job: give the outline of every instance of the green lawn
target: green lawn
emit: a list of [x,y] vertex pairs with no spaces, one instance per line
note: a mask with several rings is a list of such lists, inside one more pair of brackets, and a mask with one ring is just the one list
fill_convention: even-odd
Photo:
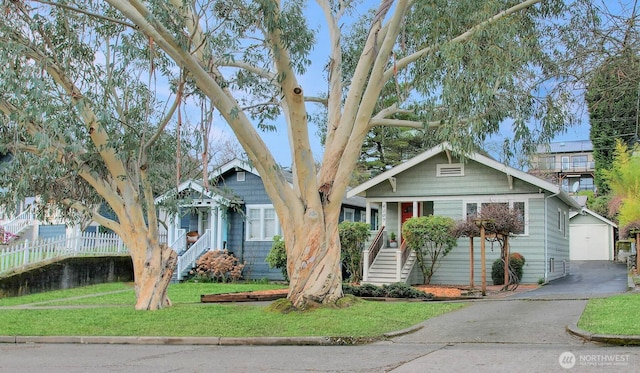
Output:
[[593,333],[600,334],[633,335],[640,335],[640,323],[636,320],[640,314],[640,295],[639,293],[612,296],[607,298],[590,299],[578,323],[578,327],[582,329]]
[[[133,307],[135,303],[134,291],[129,283],[98,285],[75,289],[38,294],[21,297],[0,299],[0,306],[12,306],[38,303],[34,307],[26,309],[1,309],[0,314],[0,335],[70,335],[131,336],[220,336],[224,337],[263,336],[338,336],[369,337],[378,336],[384,333],[409,327],[427,319],[463,307],[461,303],[421,302],[371,302],[363,301],[344,309],[323,308],[303,313],[292,312],[286,315],[267,311],[265,307],[245,304],[199,304],[200,294],[208,294],[278,288],[283,286],[271,284],[210,284],[188,283],[170,285],[168,293],[175,306],[152,312],[135,311]],[[79,308],[44,308],[41,306],[75,306],[90,306]]]

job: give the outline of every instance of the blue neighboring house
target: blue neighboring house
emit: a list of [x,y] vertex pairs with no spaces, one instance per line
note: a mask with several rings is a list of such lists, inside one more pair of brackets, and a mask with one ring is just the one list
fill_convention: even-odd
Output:
[[[198,257],[208,250],[227,249],[246,264],[243,274],[245,279],[283,280],[281,270],[269,267],[265,260],[273,244],[273,236],[282,234],[277,215],[258,172],[247,162],[236,159],[217,169],[212,178],[215,182],[206,190],[201,181],[193,180],[186,181],[177,188],[180,213],[170,216],[160,207],[160,219],[165,222],[167,229],[167,242],[175,248],[182,248],[185,233],[191,232],[192,237],[197,235],[201,251],[191,257]],[[365,221],[366,200],[359,196],[343,199],[340,221]],[[166,194],[157,198],[155,202],[161,202],[170,195]],[[186,272],[177,274],[182,279]],[[192,264],[185,267],[190,269]],[[286,177],[291,176],[285,172]]]

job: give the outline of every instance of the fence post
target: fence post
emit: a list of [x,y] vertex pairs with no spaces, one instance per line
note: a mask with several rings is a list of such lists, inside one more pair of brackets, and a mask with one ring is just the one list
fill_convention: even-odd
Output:
[[29,254],[30,250],[29,245],[29,239],[25,240],[25,244],[23,256],[23,261],[22,265],[25,266],[28,264],[29,264]]

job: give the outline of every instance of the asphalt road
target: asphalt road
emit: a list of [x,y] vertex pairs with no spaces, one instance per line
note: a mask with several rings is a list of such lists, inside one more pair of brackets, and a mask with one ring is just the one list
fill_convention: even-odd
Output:
[[625,273],[625,267],[614,266],[607,269],[609,263],[587,264],[576,263],[572,268],[572,275],[528,294],[529,299],[506,299],[474,302],[465,308],[424,322],[422,330],[387,341],[361,346],[169,346],[137,345],[12,344],[0,344],[0,372],[156,372],[423,372],[640,372],[640,347],[613,347],[583,341],[566,333],[564,329],[567,324],[576,323],[587,302],[586,296],[600,296],[622,290],[619,273]]

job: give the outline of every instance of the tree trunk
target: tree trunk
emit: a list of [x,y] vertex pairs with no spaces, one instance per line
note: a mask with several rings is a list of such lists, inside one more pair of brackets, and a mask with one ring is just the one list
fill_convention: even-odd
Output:
[[337,227],[337,215],[334,223],[330,223],[328,218],[324,224],[321,218],[313,221],[307,221],[297,224],[294,229],[295,233],[291,247],[287,247],[288,270],[290,282],[288,298],[296,308],[303,309],[315,304],[321,304],[334,303],[343,296],[342,287],[342,277],[339,235]]
[[177,253],[165,244],[161,245],[149,246],[136,250],[130,248],[133,262],[134,277],[136,296],[136,302],[135,309],[140,310],[157,310],[172,305],[166,294],[166,293],[177,262]]

